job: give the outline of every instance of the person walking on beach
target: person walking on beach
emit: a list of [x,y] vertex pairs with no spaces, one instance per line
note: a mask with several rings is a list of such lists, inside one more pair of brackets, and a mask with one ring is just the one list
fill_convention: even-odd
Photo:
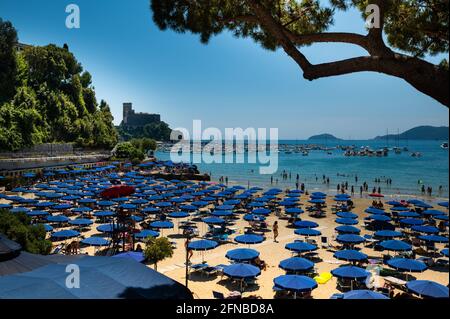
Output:
[[273,229],[274,241],[275,242],[277,243],[278,241],[277,240],[278,234],[279,236],[278,229],[278,221],[275,221],[273,225]]

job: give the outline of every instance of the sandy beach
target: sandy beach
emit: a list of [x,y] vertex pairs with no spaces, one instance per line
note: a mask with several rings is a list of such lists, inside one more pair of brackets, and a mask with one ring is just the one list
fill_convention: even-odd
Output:
[[[273,283],[274,278],[285,273],[278,265],[282,260],[294,256],[290,251],[284,248],[286,244],[305,237],[294,234],[294,227],[288,225],[288,218],[279,218],[272,213],[266,219],[270,229],[275,220],[279,220],[279,235],[277,243],[273,239],[273,231],[265,232],[266,240],[260,244],[252,245],[239,244],[233,241],[234,237],[243,233],[244,228],[249,225],[240,214],[232,228],[237,231],[229,237],[230,243],[220,245],[213,250],[202,252],[195,251],[190,261],[194,264],[204,261],[211,266],[222,264],[229,264],[229,260],[225,256],[227,251],[237,248],[253,248],[260,252],[260,258],[267,263],[267,268],[257,279],[257,285],[253,285],[243,292],[243,297],[250,296],[257,296],[269,299],[274,298]],[[173,256],[158,263],[158,271],[183,284],[185,283],[185,251],[184,247],[185,239],[180,235],[182,231],[178,229],[178,222],[192,218],[173,220],[175,226],[174,229],[164,229],[161,234],[177,244]],[[208,298],[213,298],[213,290],[227,295],[233,291],[239,291],[239,286],[226,280],[227,276],[209,276],[198,273],[190,274],[189,288],[193,293],[195,298],[203,299]],[[336,216],[332,212],[331,208],[335,203],[331,197],[327,197],[326,217],[318,219],[310,216],[306,213],[299,216],[304,220],[311,220],[317,222],[320,226],[316,229],[321,231],[322,236],[326,236],[335,245],[339,244],[333,240],[337,235],[335,227],[340,225],[335,222]],[[320,246],[320,237],[312,237],[317,241],[319,248],[317,252],[321,261],[315,264],[316,273],[329,272],[346,262],[333,258],[334,252]],[[353,199],[355,207],[352,212],[358,215],[359,225],[354,225],[362,230],[361,235],[373,233],[364,229],[363,218],[369,215],[363,211],[371,205],[372,200],[368,198],[361,198],[357,196]],[[447,286],[449,282],[448,267],[446,271],[429,269],[422,273],[415,273],[412,275],[418,279],[425,279],[435,281]],[[319,284],[318,288],[312,291],[312,298],[327,299],[334,293],[338,293],[335,277],[324,284]],[[371,258],[382,258],[384,252],[379,252],[360,244],[361,251]],[[99,225],[94,223],[89,229],[81,234],[86,238],[99,233],[95,228]],[[197,223],[200,238],[206,233],[208,226],[201,221]],[[93,247],[82,248],[81,253],[95,254],[97,249]],[[300,202],[303,209],[307,204],[308,195],[302,195]],[[438,251],[444,248],[445,244],[436,244]],[[379,280],[378,284],[383,286],[383,279]],[[25,193],[25,197],[34,196]],[[54,242],[55,246],[63,242]],[[6,203],[5,199],[0,201]]]

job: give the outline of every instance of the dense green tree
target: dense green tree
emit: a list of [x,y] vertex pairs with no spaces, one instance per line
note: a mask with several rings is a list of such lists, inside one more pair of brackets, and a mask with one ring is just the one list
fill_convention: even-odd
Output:
[[149,137],[157,140],[164,141],[170,140],[171,129],[170,129],[168,124],[162,121],[161,122],[155,123],[151,123],[144,126],[144,132],[146,137]]
[[103,101],[98,105],[90,73],[84,70],[66,45],[63,49],[52,44],[42,47],[27,46],[22,52],[16,52],[17,36],[11,23],[0,21],[0,150],[10,150],[15,151],[24,147],[46,142],[73,142],[82,147],[103,148],[112,149],[118,140],[118,135],[113,123],[113,118],[109,106]]
[[[382,73],[403,79],[418,90],[449,107],[449,74],[445,62],[440,65],[435,65],[426,61],[423,57],[440,53],[448,53],[449,45],[449,0],[330,0],[330,4],[317,0],[164,0],[151,0],[154,21],[161,30],[171,29],[181,33],[189,31],[200,36],[202,42],[207,43],[211,37],[226,30],[238,37],[251,38],[267,49],[273,50],[282,48],[288,56],[294,60],[303,72],[303,77],[310,81],[326,77],[366,71]],[[365,12],[369,5],[377,5],[380,13],[379,27],[369,28],[366,34],[360,34],[345,32],[327,32],[333,21],[335,10],[346,10],[352,7],[360,10],[364,22],[372,12]],[[302,47],[323,42],[344,43],[361,47],[368,55],[326,63],[314,64],[303,54]]]
[[115,157],[119,159],[126,159],[133,160],[135,159],[142,160],[145,158],[145,154],[143,150],[136,146],[131,142],[124,142],[117,144],[114,150],[113,149],[114,155]]
[[52,245],[50,241],[45,239],[46,233],[42,224],[35,225],[31,225],[31,218],[23,213],[13,214],[6,210],[0,210],[0,232],[6,235],[10,239],[20,244],[25,251],[37,254],[49,254],[51,250]]
[[173,250],[172,246],[170,242],[166,237],[162,237],[158,238],[149,237],[146,241],[146,246],[144,251],[144,255],[148,261],[154,264],[155,271],[157,269],[157,263],[165,259],[173,256]]
[[17,35],[16,31],[10,22],[4,21],[0,18],[0,105],[4,102],[8,100],[14,95],[15,91],[16,66],[15,51],[15,46],[17,42]]

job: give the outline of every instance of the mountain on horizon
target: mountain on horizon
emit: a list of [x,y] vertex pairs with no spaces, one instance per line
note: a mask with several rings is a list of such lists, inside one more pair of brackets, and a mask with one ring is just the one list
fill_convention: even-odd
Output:
[[448,140],[449,136],[449,127],[443,126],[439,127],[429,126],[419,126],[408,130],[400,134],[391,134],[380,136],[375,137],[374,140],[388,139],[411,140]]
[[331,134],[326,133],[324,134],[314,135],[308,138],[310,139],[307,140],[340,140],[342,139],[338,138]]

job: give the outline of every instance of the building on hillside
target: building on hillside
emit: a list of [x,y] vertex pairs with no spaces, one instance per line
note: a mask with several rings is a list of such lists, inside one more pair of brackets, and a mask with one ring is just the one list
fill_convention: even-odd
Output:
[[148,124],[161,122],[160,116],[159,114],[139,113],[135,112],[132,107],[132,103],[123,103],[123,120],[121,126],[126,129],[131,128],[135,129],[136,128],[143,127]]

